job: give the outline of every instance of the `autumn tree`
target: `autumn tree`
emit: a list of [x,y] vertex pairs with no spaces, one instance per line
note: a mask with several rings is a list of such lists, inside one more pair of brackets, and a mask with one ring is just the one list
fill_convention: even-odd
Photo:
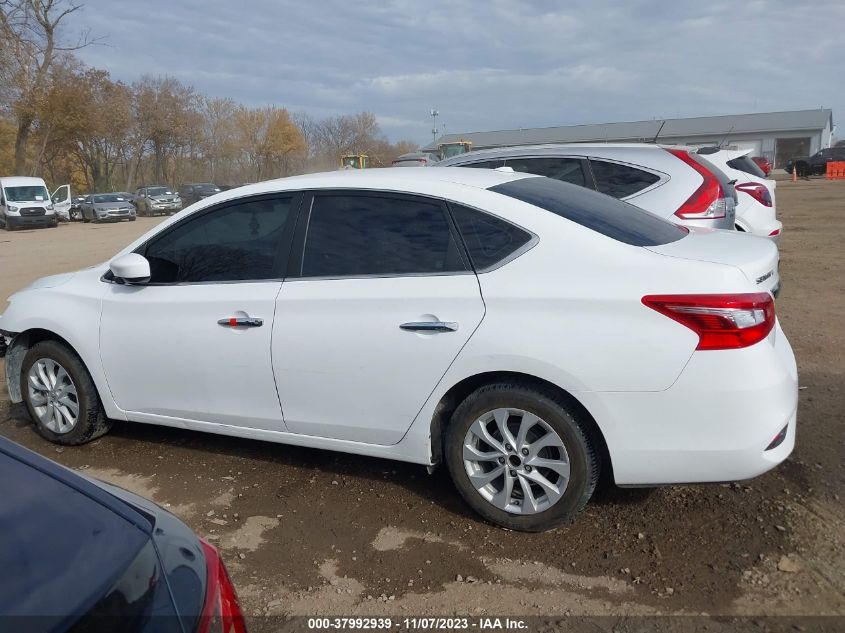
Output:
[[26,173],[27,152],[31,135],[39,116],[39,112],[50,89],[51,74],[57,61],[62,57],[91,43],[86,34],[75,44],[65,45],[60,37],[60,27],[67,17],[82,7],[71,0],[0,0],[0,38],[3,42],[3,51],[0,57],[0,78],[3,84],[3,96],[14,119],[16,127],[15,152],[15,173]]

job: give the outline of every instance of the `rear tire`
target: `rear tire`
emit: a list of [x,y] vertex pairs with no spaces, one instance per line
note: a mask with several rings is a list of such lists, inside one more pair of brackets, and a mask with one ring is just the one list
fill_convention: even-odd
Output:
[[[469,395],[457,408],[446,431],[445,442],[445,460],[456,488],[471,507],[485,519],[507,529],[530,532],[542,532],[572,521],[582,510],[592,495],[599,477],[600,459],[589,431],[579,412],[552,391],[517,382],[485,385]],[[503,424],[508,434],[500,432]]]
[[62,343],[49,340],[37,343],[28,350],[23,360],[20,377],[20,387],[28,410],[40,435],[52,442],[63,445],[80,445],[96,439],[109,431],[113,422],[107,418],[92,378],[79,357]]

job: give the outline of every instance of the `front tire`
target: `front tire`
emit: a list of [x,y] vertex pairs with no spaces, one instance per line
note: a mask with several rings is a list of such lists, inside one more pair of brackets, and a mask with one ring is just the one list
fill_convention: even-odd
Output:
[[471,507],[488,521],[508,529],[531,532],[545,531],[572,521],[582,510],[592,495],[598,479],[600,466],[598,453],[579,412],[552,392],[517,383],[497,383],[481,387],[465,399],[454,412],[445,436],[445,460],[456,488]]
[[20,378],[21,391],[28,410],[40,435],[52,442],[64,445],[80,445],[102,436],[110,430],[112,424],[105,414],[93,380],[79,357],[64,345],[55,341],[42,341],[29,349],[24,358]]

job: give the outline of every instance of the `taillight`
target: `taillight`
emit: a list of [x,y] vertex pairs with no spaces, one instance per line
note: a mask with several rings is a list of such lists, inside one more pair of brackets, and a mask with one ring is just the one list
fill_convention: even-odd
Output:
[[652,295],[643,297],[642,302],[647,306],[684,325],[700,336],[696,350],[714,350],[744,348],[763,340],[773,328],[775,321],[774,298],[768,293],[749,293],[730,295]]
[[763,205],[768,207],[772,207],[772,197],[767,187],[761,183],[751,182],[736,184],[735,189],[746,193]]
[[667,149],[666,150],[684,162],[702,176],[703,180],[701,184],[697,189],[675,212],[676,216],[683,219],[717,219],[726,217],[728,204],[725,196],[725,192],[719,180],[705,167],[693,159],[688,151],[681,149]]
[[769,237],[772,237],[780,235],[781,229],[775,229],[769,233]]
[[197,633],[246,633],[246,627],[234,587],[231,582],[226,569],[215,547],[203,539],[200,539],[206,562],[207,574],[205,599]]

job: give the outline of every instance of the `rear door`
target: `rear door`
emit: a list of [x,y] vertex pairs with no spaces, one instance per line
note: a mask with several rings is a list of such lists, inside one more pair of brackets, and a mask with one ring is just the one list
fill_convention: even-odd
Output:
[[272,363],[288,430],[300,434],[385,445],[397,444],[444,373],[481,322],[484,312],[479,286],[443,202],[431,199],[391,193],[334,191],[317,193],[304,202],[291,263],[276,304],[272,343]]

